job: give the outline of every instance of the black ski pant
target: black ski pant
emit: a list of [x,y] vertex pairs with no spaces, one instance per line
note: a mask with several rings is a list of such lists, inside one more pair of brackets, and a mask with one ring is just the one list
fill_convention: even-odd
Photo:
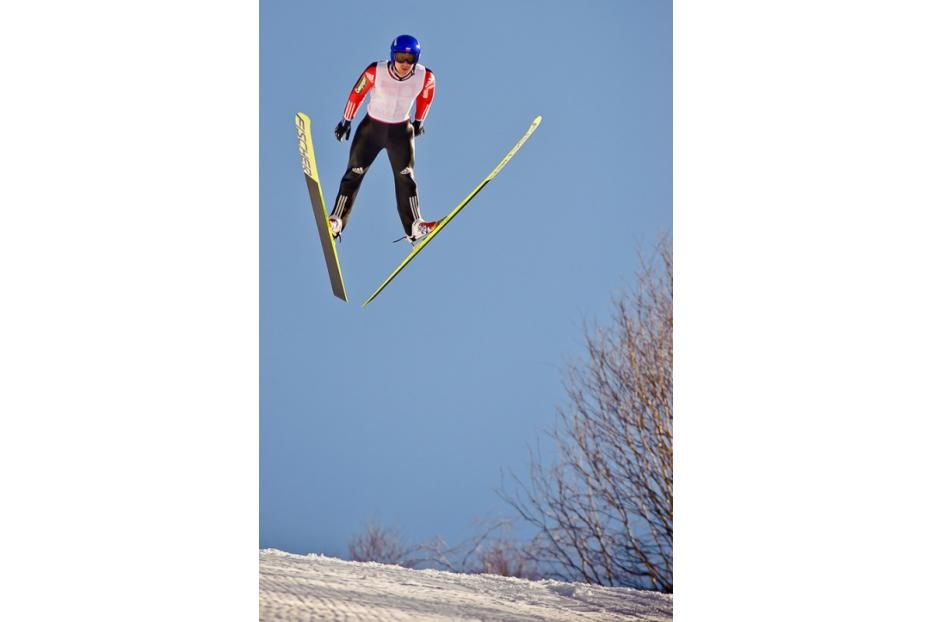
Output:
[[333,210],[331,215],[342,218],[344,231],[359,189],[366,172],[382,149],[386,149],[394,177],[397,207],[398,213],[406,235],[411,234],[411,227],[416,218],[420,217],[417,189],[414,173],[415,156],[414,131],[410,122],[392,123],[383,123],[366,115],[358,127],[352,141],[347,169],[342,178]]

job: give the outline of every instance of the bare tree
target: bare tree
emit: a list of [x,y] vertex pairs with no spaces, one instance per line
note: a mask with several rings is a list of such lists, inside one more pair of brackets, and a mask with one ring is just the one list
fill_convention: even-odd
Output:
[[406,546],[396,529],[389,529],[372,522],[364,532],[353,537],[348,545],[351,561],[371,561],[413,568],[431,568],[461,573],[484,573],[532,579],[541,578],[525,544],[519,543],[507,535],[512,523],[504,518],[493,521],[477,521],[477,534],[458,544],[450,545],[441,537],[413,546]]
[[527,546],[510,539],[495,539],[476,551],[477,565],[473,572],[536,580],[541,578],[532,554],[530,554]]
[[568,405],[560,409],[558,423],[550,435],[556,443],[557,461],[550,469],[543,466],[539,451],[531,454],[531,477],[527,485],[516,478],[518,493],[502,495],[537,530],[535,559],[557,577],[610,586],[627,586],[673,592],[673,456],[672,452],[673,402],[672,361],[673,327],[673,262],[670,238],[663,238],[653,257],[642,261],[636,285],[614,302],[614,313],[608,327],[585,328],[586,360],[570,366],[565,377]]
[[405,545],[397,530],[389,529],[375,523],[371,523],[364,532],[353,537],[348,545],[351,561],[368,561],[414,568],[415,562],[412,558],[413,549]]
[[510,536],[511,521],[502,518],[492,521],[477,521],[477,531],[474,536],[456,545],[450,545],[443,538],[438,537],[417,547],[420,554],[419,566],[437,568],[453,572],[476,574],[484,573],[536,580],[542,578],[528,544],[522,543]]

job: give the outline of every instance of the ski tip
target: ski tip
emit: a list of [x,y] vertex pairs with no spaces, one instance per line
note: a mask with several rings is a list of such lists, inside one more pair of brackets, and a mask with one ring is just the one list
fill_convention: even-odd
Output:
[[364,308],[378,296],[383,290],[388,283],[385,283],[381,286],[374,292],[361,304],[361,308]]

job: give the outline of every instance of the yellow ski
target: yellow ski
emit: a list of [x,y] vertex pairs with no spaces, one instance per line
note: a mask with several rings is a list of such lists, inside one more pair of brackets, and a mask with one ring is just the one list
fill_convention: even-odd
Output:
[[331,234],[328,219],[328,212],[325,204],[315,160],[311,135],[311,123],[309,117],[300,111],[296,116],[296,127],[302,166],[312,205],[312,209],[317,227],[328,273],[334,295],[343,300],[348,300],[334,240]]
[[498,164],[489,175],[485,178],[468,194],[466,198],[441,220],[437,224],[431,232],[425,236],[401,263],[362,305],[363,308],[370,302],[391,282],[412,259],[425,248],[432,239],[470,202],[503,168],[524,144],[537,128],[542,118],[540,115],[535,118],[526,132],[515,145]]

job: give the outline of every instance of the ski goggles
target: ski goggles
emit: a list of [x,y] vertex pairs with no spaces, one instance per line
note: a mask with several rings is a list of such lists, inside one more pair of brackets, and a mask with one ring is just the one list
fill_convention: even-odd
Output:
[[414,64],[416,59],[415,55],[410,53],[396,53],[394,56],[394,61],[396,62],[410,64]]

